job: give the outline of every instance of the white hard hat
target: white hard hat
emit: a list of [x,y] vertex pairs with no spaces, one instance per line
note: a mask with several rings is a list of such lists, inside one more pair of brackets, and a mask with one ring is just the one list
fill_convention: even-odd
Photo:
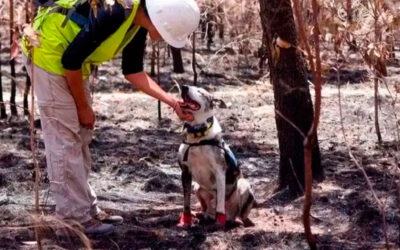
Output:
[[151,21],[164,40],[170,45],[177,48],[181,48],[185,46],[188,36],[197,29],[200,21],[200,12],[197,3],[193,0],[146,0],[146,7]]

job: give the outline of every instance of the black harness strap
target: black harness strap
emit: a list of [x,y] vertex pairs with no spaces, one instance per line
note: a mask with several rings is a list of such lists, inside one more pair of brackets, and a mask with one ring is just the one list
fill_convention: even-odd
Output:
[[214,146],[219,148],[223,150],[224,152],[225,161],[228,167],[227,172],[227,183],[234,183],[236,178],[240,173],[240,170],[239,165],[233,153],[225,143],[224,140],[211,139],[209,140],[203,140],[197,143],[190,143],[184,142],[184,144],[188,145],[188,147],[184,153],[183,160],[184,162],[188,161],[189,149],[192,147],[209,145],[210,146]]
[[221,141],[215,139],[211,139],[209,140],[203,140],[197,143],[190,143],[184,142],[184,144],[188,145],[188,148],[186,150],[184,154],[183,161],[187,161],[188,159],[189,150],[191,147],[202,146],[206,145],[215,146],[221,149],[225,150],[223,146]]

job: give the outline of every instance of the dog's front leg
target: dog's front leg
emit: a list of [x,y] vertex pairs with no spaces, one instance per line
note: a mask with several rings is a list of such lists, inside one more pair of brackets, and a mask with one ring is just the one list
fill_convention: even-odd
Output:
[[216,220],[217,224],[221,226],[225,226],[226,221],[225,208],[225,197],[226,189],[225,191],[226,183],[226,177],[224,172],[220,169],[221,170],[217,170],[216,175],[217,195],[217,199]]
[[180,166],[182,170],[182,177],[181,175],[184,197],[184,211],[180,218],[180,220],[178,226],[186,228],[188,227],[192,224],[192,220],[190,204],[191,191],[192,181],[192,177],[190,172],[189,171],[188,167],[181,164]]

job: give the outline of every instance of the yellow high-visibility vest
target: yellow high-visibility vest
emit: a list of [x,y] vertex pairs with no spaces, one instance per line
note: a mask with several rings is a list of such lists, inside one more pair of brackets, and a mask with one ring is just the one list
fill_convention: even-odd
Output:
[[[60,13],[50,11],[55,7],[46,7],[39,9],[38,13],[33,22],[33,29],[39,34],[40,46],[33,48],[33,56],[32,60],[34,64],[45,70],[55,74],[65,76],[65,70],[61,62],[63,54],[69,45],[74,39],[81,29],[75,22],[68,20],[63,28],[62,25],[66,16]],[[83,77],[86,78],[90,75],[90,65],[98,65],[113,58],[122,51],[125,46],[131,41],[141,27],[137,25],[132,25],[135,16],[141,0],[132,0],[132,10],[129,16],[116,31],[112,34],[104,41],[95,50],[84,62],[82,66]],[[78,0],[57,0],[54,4],[62,7],[68,9],[72,8]],[[24,54],[29,56],[28,45],[28,39],[23,36],[21,48]]]

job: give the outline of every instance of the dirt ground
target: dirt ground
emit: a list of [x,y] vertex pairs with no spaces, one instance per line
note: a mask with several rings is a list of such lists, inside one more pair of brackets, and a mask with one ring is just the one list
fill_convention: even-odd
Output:
[[[267,76],[259,76],[255,67],[257,61],[243,61],[243,65],[228,66],[224,60],[213,61],[217,49],[213,48],[211,52],[200,50],[201,58],[198,63],[206,73],[200,73],[199,85],[207,89],[216,97],[223,99],[227,105],[227,109],[218,109],[216,115],[224,130],[226,140],[232,147],[241,163],[244,176],[252,183],[259,206],[249,214],[256,226],[246,228],[240,225],[223,231],[210,230],[206,227],[196,226],[188,230],[179,229],[176,225],[182,209],[183,200],[180,182],[180,170],[177,163],[177,151],[181,140],[182,125],[169,108],[162,104],[162,121],[157,121],[157,101],[137,91],[122,79],[119,69],[120,60],[100,66],[98,81],[93,84],[94,109],[97,115],[95,134],[91,147],[93,160],[92,173],[90,181],[97,193],[100,206],[106,210],[124,217],[125,223],[117,228],[116,233],[108,237],[92,240],[92,246],[97,249],[308,249],[301,220],[303,197],[291,199],[284,192],[274,194],[279,166],[279,154],[273,104],[273,91]],[[325,181],[314,185],[311,218],[313,232],[317,237],[319,249],[384,249],[385,245],[382,214],[362,174],[350,158],[341,133],[338,99],[338,83],[331,81],[324,85],[322,114],[319,136],[323,164],[326,176]],[[386,211],[386,232],[392,249],[400,248],[400,216],[399,212],[400,196],[400,170],[395,160],[399,155],[392,102],[385,86],[381,84],[380,93],[382,97],[380,116],[383,144],[378,146],[374,128],[374,104],[373,84],[367,72],[358,59],[354,59],[341,86],[344,124],[351,150],[364,167]],[[33,184],[34,176],[29,143],[29,127],[25,118],[0,120],[0,249],[37,249],[32,243],[34,236],[29,215],[33,210]],[[55,208],[49,192],[41,130],[37,129],[38,156],[43,178],[40,197],[43,213],[52,215]],[[166,59],[162,61],[162,81],[166,90],[171,88],[173,79],[183,84],[192,84],[192,74],[170,74],[170,59],[164,55]],[[43,242],[46,249],[77,249],[83,247],[78,241],[70,242],[58,241],[52,231],[45,231]],[[389,69],[388,85],[392,91],[395,83],[399,84],[400,64],[393,64]],[[190,52],[183,51],[186,70],[190,71]],[[5,48],[2,55],[3,70],[7,66]],[[9,81],[5,79],[6,101],[9,95]],[[24,80],[22,69],[18,69],[21,86]],[[192,195],[194,211],[200,207]],[[21,94],[18,94],[18,104],[22,105]]]

